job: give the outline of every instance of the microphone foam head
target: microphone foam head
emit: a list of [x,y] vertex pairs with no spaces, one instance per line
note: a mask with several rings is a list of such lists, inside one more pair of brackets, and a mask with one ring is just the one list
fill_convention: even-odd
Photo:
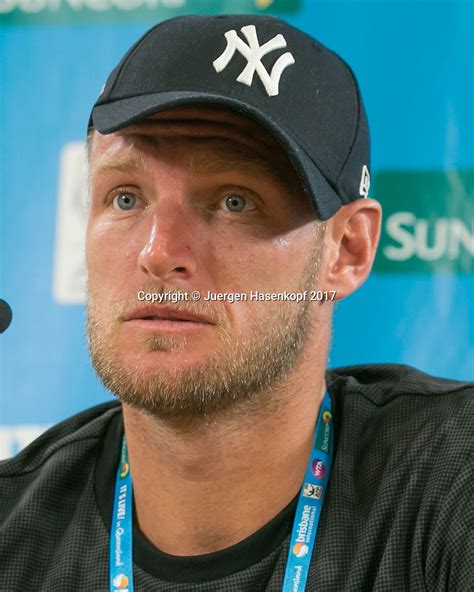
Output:
[[0,333],[3,333],[9,326],[11,322],[12,318],[12,311],[10,307],[6,301],[0,298]]

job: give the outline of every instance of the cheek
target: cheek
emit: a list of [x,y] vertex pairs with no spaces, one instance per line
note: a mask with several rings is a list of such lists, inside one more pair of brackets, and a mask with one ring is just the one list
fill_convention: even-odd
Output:
[[239,262],[239,269],[242,279],[249,287],[262,290],[275,291],[289,289],[301,279],[305,265],[306,259],[304,255],[305,251],[300,243],[292,239],[288,233],[246,248],[237,249],[234,245],[234,260]]
[[91,286],[97,285],[103,290],[110,290],[112,277],[120,282],[120,278],[128,275],[133,267],[136,266],[138,244],[128,237],[125,242],[123,229],[118,228],[106,223],[96,223],[89,226],[86,239],[86,257],[89,282]]
[[[302,251],[289,236],[285,235],[262,241],[239,241],[237,237],[232,240],[223,240],[214,242],[213,257],[208,261],[210,275],[213,279],[214,290],[219,292],[246,293],[250,298],[250,291],[256,291],[268,293],[296,290],[300,285],[304,274],[305,258],[301,255]],[[249,302],[230,304],[235,314],[240,316],[240,308],[247,309]]]
[[209,244],[206,260],[201,260],[201,266],[207,270],[207,274],[211,281],[210,290],[214,289],[219,292],[231,292],[242,291],[247,288],[251,289],[252,279],[261,274],[262,270],[265,266],[262,262],[262,256],[258,244],[250,243],[235,235],[220,236],[215,234]]

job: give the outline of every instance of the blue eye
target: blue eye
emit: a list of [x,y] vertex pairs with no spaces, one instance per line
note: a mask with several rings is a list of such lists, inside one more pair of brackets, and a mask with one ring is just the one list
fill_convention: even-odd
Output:
[[124,211],[132,210],[136,205],[138,200],[136,196],[131,193],[126,192],[122,192],[114,197],[113,202],[114,208]]
[[[225,205],[226,209],[231,212],[237,212],[247,211],[255,209],[255,206],[252,201],[238,194],[226,196],[222,201]],[[254,207],[248,207],[252,205]]]

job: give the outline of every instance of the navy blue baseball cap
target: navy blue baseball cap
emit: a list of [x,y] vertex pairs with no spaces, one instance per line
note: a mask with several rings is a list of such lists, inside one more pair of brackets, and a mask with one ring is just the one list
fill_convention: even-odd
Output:
[[349,67],[340,57],[310,36],[277,18],[264,15],[230,15],[196,16],[179,17],[159,23],[142,36],[128,51],[110,75],[91,112],[89,127],[106,134],[119,130],[152,114],[182,105],[191,104],[221,105],[256,120],[277,139],[291,160],[320,220],[326,220],[339,210],[341,206],[368,195],[370,180],[369,168],[370,146],[367,119],[355,76]]

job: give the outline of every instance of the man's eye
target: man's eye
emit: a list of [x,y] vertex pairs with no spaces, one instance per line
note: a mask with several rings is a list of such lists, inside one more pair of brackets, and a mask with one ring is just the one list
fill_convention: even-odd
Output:
[[253,201],[248,198],[235,194],[230,195],[222,199],[220,203],[222,207],[228,211],[233,212],[239,212],[255,210],[256,207]]
[[126,211],[131,210],[137,205],[138,201],[137,197],[134,194],[126,192],[121,192],[115,196],[113,200],[113,204],[114,208],[122,211]]

